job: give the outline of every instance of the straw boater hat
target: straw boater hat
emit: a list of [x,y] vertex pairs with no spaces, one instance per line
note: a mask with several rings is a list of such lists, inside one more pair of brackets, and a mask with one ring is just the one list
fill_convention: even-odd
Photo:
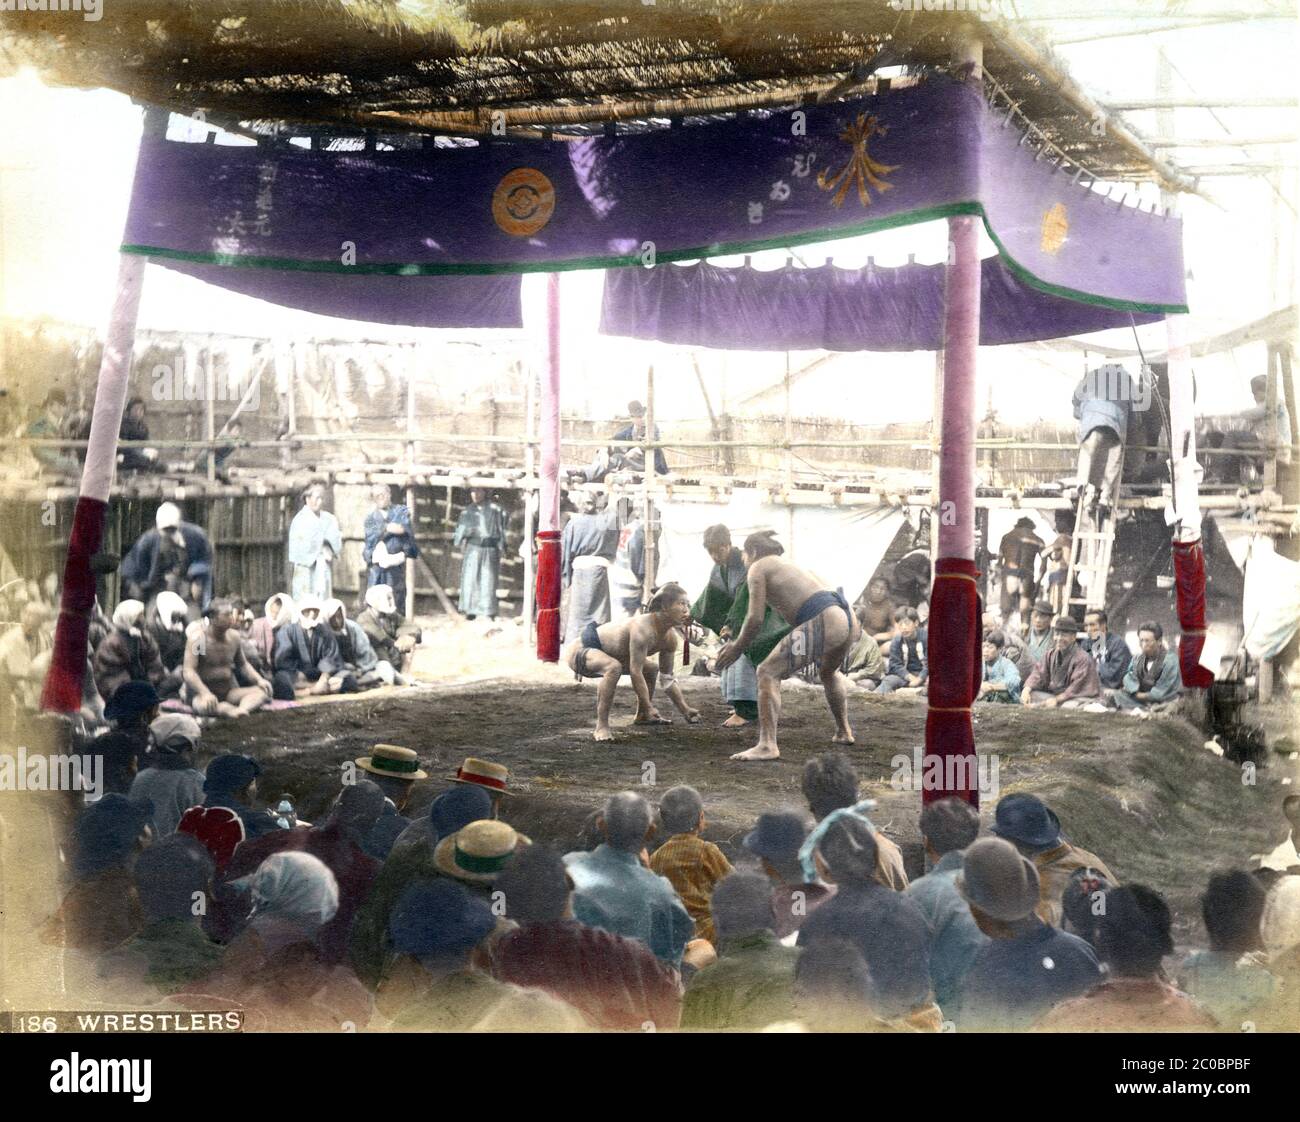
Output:
[[474,784],[485,788],[493,794],[512,794],[507,789],[509,771],[505,766],[474,757],[467,757],[461,766],[451,778],[453,782]]
[[491,883],[514,855],[518,847],[530,845],[531,840],[503,822],[489,819],[473,822],[439,842],[434,853],[434,863],[439,871],[453,878],[473,883]]
[[372,774],[413,781],[427,778],[427,773],[420,768],[417,753],[411,749],[387,744],[376,744],[373,748],[370,756],[358,758],[354,761],[358,767]]

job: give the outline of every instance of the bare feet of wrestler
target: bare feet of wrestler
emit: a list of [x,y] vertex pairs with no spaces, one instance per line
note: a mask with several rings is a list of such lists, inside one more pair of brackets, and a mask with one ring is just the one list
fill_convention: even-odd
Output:
[[745,727],[753,723],[753,722],[733,713],[720,727],[729,728],[738,728]]
[[846,729],[836,734],[832,739],[832,744],[850,746],[855,744],[855,739],[851,729]]
[[761,743],[748,750],[731,755],[730,759],[740,761],[751,761],[775,759],[779,757],[779,750],[776,744],[766,745]]
[[603,727],[597,727],[593,733],[593,740],[600,742],[614,742],[614,737],[610,728],[607,726]]
[[665,717],[658,713],[653,711],[648,715],[644,715],[638,714],[634,717],[633,724],[638,725],[669,725],[673,723],[671,717]]

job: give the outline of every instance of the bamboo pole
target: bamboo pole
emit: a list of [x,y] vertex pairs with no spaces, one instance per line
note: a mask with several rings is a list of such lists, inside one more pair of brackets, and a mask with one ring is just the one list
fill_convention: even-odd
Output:
[[[415,383],[413,358],[415,353],[413,346],[406,351],[406,426],[408,434],[415,433]],[[415,532],[415,491],[409,480],[417,457],[416,443],[413,438],[406,446],[406,468],[408,479],[405,493],[406,503],[411,520],[411,534]],[[416,611],[415,570],[414,559],[408,555],[404,563],[406,580],[404,612],[408,619],[413,619]]]
[[[208,335],[204,358],[205,390],[205,435],[211,449],[215,442],[216,433],[215,416],[215,367],[213,351],[213,335]],[[215,482],[216,476],[215,454],[210,450],[207,457],[206,472],[209,482]]]
[[[534,483],[525,493],[525,527],[522,547],[524,570],[523,608],[528,646],[532,647],[535,642],[535,600],[534,541],[538,502],[538,494]],[[528,479],[535,480],[535,397],[536,375],[532,366],[526,363],[522,365],[526,377],[525,398],[525,474]]]
[[649,603],[654,585],[657,568],[657,553],[654,522],[655,516],[652,494],[652,486],[656,482],[655,443],[655,389],[654,366],[652,363],[647,370],[645,414],[645,434],[647,442],[644,448],[643,480],[644,540],[644,570],[642,596],[642,603]]

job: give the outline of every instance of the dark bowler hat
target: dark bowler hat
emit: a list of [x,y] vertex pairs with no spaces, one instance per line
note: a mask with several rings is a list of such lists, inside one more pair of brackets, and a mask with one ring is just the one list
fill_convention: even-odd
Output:
[[1063,633],[1076,634],[1080,631],[1078,622],[1068,615],[1063,615],[1055,620],[1053,624],[1053,630]]
[[1054,610],[1050,602],[1046,600],[1040,600],[1034,603],[1032,610],[1035,613],[1039,613],[1044,614],[1050,617],[1054,615]]
[[796,857],[807,836],[808,832],[803,816],[796,812],[788,811],[761,814],[757,820],[755,829],[745,836],[742,842],[744,848],[758,856],[774,863],[789,862]]
[[992,833],[1008,840],[1037,848],[1046,848],[1057,844],[1060,839],[1060,825],[1058,817],[1038,798],[1025,792],[1004,796],[997,804]]
[[1015,921],[1030,915],[1038,905],[1040,894],[1039,876],[1033,864],[1005,841],[995,838],[978,839],[965,851],[962,869],[954,883],[961,895],[970,903],[996,920]]

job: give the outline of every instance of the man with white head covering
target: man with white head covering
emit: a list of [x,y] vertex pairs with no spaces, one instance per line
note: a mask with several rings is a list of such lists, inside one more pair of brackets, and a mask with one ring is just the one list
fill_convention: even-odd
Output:
[[355,676],[345,669],[333,631],[322,618],[323,603],[309,594],[297,601],[298,619],[276,630],[274,660],[277,696],[283,695],[286,684],[290,686],[295,697],[344,692],[353,692],[358,688]]
[[185,631],[189,614],[188,606],[178,594],[168,591],[162,591],[145,613],[143,629],[151,636],[157,646],[165,674],[163,681],[157,688],[161,697],[176,696],[182,684],[181,669],[184,655]]
[[145,607],[139,600],[127,599],[119,604],[112,616],[113,629],[100,643],[93,654],[92,667],[96,688],[102,698],[111,698],[118,687],[128,681],[147,681],[157,689],[166,675],[157,645],[149,631],[142,626]]
[[201,738],[200,726],[191,716],[167,712],[155,719],[149,726],[151,748],[145,760],[145,765],[134,777],[128,796],[134,799],[149,799],[153,805],[153,825],[155,834],[159,839],[172,836],[184,812],[204,801],[204,774],[194,766],[194,756]]
[[366,637],[378,661],[376,671],[387,684],[406,684],[401,673],[416,643],[414,636],[398,633],[399,621],[392,588],[386,585],[374,585],[367,589],[365,597],[366,606],[355,621]]
[[359,687],[365,689],[378,685],[384,680],[378,669],[379,661],[364,631],[356,621],[349,619],[344,605],[339,599],[330,599],[325,602],[321,615],[337,643],[344,672],[351,674]]
[[180,509],[175,503],[163,502],[155,514],[155,528],[142,535],[123,559],[120,570],[123,588],[129,597],[149,604],[164,589],[178,594],[187,602],[205,610],[211,599],[213,587],[213,551],[207,535],[201,528],[182,519]]
[[310,594],[322,600],[332,596],[332,563],[342,550],[341,530],[335,515],[323,509],[325,486],[317,481],[303,493],[303,505],[291,522],[288,541],[288,558],[293,568],[291,594],[297,602]]

